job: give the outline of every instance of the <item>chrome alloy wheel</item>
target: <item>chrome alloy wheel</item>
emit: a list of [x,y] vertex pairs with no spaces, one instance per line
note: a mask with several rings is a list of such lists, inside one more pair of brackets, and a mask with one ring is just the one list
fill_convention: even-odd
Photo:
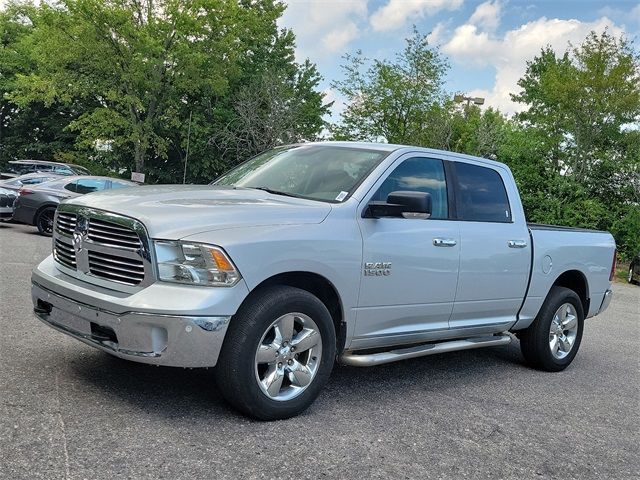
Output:
[[551,322],[549,336],[549,344],[552,355],[558,359],[562,359],[570,353],[575,343],[578,331],[578,317],[574,306],[570,303],[563,303],[555,313]]
[[301,394],[312,382],[319,368],[322,352],[322,341],[319,329],[314,321],[308,316],[301,313],[289,313],[280,317],[269,326],[262,337],[255,355],[255,375],[262,392],[272,400],[281,401],[291,400]]
[[633,275],[634,271],[633,267],[630,267],[629,270],[628,279],[628,283],[632,283],[633,281]]

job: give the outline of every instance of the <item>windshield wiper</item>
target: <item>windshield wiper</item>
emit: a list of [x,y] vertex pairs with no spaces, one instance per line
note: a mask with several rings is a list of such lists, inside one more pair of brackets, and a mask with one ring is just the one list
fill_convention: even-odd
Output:
[[285,196],[297,198],[301,198],[299,196],[291,193],[279,191],[266,187],[248,187],[250,188],[267,192],[268,193],[272,194]]

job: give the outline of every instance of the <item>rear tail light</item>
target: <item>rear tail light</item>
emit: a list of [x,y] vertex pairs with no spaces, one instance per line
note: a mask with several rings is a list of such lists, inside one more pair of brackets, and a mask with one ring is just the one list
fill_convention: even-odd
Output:
[[617,256],[617,250],[615,250],[614,253],[611,269],[609,280],[610,282],[613,281],[616,272]]
[[20,188],[18,192],[19,195],[22,196],[32,194],[35,192],[29,189],[24,188]]

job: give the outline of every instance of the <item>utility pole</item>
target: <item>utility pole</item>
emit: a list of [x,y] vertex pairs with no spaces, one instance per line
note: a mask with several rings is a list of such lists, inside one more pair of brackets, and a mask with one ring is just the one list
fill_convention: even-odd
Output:
[[467,102],[464,108],[465,114],[465,120],[468,116],[468,108],[473,101],[474,104],[479,106],[484,104],[485,99],[481,97],[474,97],[466,96],[462,94],[456,94],[454,97],[454,102],[459,103]]
[[186,182],[186,178],[187,166],[189,151],[190,137],[191,125],[192,115],[192,111],[190,111],[188,127],[188,135],[186,149],[184,168],[183,177],[183,184],[187,183]]

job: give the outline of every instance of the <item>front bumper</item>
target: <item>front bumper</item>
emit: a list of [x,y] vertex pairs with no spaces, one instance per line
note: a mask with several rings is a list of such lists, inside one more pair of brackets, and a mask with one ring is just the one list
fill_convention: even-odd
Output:
[[[87,344],[121,358],[148,364],[182,367],[212,367],[216,365],[218,357],[230,319],[244,296],[246,285],[242,282],[231,288],[186,287],[181,285],[154,284],[135,294],[111,296],[105,289],[79,281],[59,272],[49,257],[34,269],[32,276],[32,298],[36,317],[48,325]],[[212,308],[220,315],[204,314]],[[205,308],[203,295],[207,297],[209,306]]]

